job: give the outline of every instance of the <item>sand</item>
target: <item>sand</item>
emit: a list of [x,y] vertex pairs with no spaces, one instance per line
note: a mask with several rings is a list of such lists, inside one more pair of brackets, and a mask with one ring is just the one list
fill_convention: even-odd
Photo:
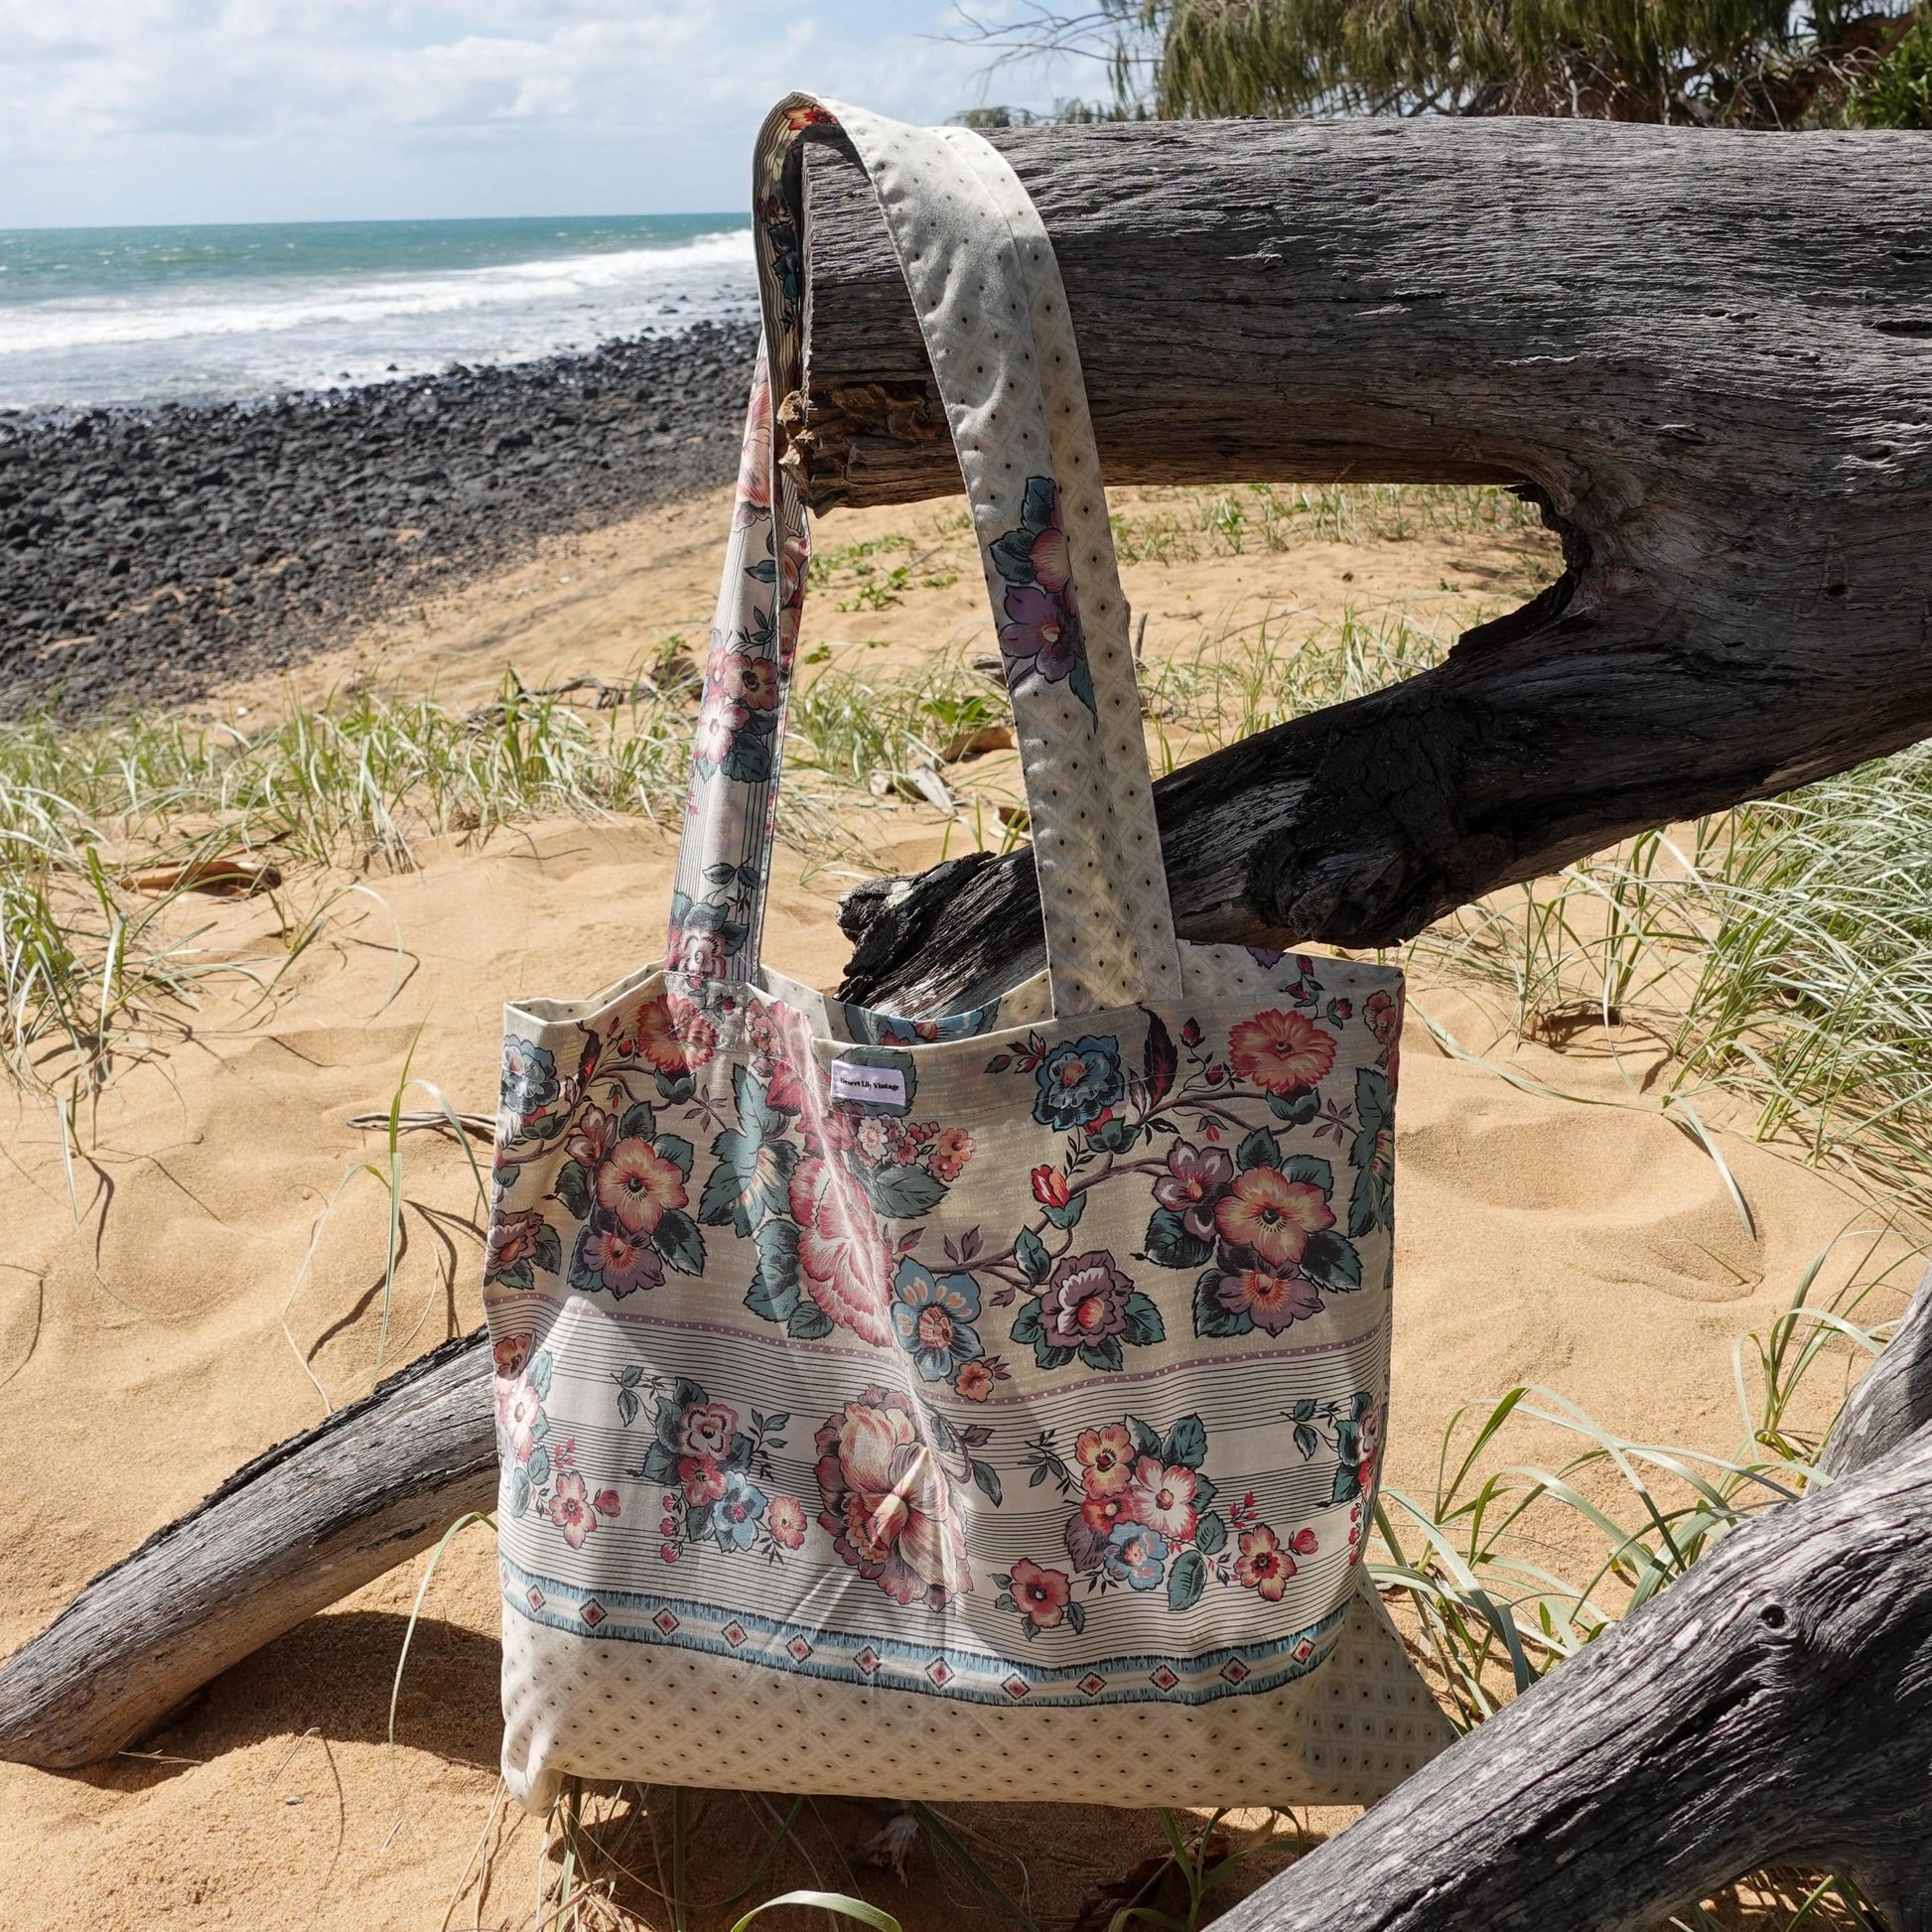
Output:
[[[349,1114],[384,1109],[405,1065],[464,1109],[492,1107],[499,1008],[509,995],[590,992],[656,952],[672,853],[652,825],[550,822],[427,848],[420,871],[371,878],[292,971],[290,996],[264,1016],[212,1003],[167,1059],[128,1070],[81,1125],[70,1189],[53,1106],[0,1102],[0,1458],[17,1473],[0,1508],[0,1651],[34,1633],[83,1583],[260,1449],[365,1391],[382,1371],[480,1320],[477,1191],[465,1153],[442,1134],[404,1139],[405,1247],[385,1315],[386,1192],[358,1164],[386,1160],[382,1137],[347,1127]],[[1739,1439],[1731,1347],[1770,1321],[1818,1251],[1878,1218],[1837,1181],[1731,1133],[1721,1144],[1756,1225],[1747,1231],[1711,1156],[1657,1112],[1644,1043],[1513,1047],[1481,1000],[1421,982],[1418,1003],[1489,1065],[1445,1052],[1415,1017],[1404,1039],[1395,1386],[1388,1480],[1425,1493],[1455,1407],[1526,1381],[1551,1385],[1616,1430],[1725,1451]],[[142,1751],[70,1777],[0,1765],[0,1924],[10,1932],[232,1924],[345,1929],[532,1924],[542,1833],[498,1799],[493,1539],[475,1526],[454,1541],[428,1588],[388,1741],[388,1704],[403,1632],[428,1560],[409,1563],[231,1671]],[[513,664],[528,683],[586,670],[614,676],[704,630],[714,590],[721,503],[711,498],[567,544],[281,679],[222,692],[223,715],[363,679],[481,693]],[[1130,567],[1128,592],[1150,616],[1150,648],[1184,648],[1201,627],[1283,614],[1311,626],[1352,604],[1461,621],[1534,586],[1550,559],[1534,542],[1434,538]],[[961,1806],[999,1876],[1049,1921],[1157,1842],[1146,1815]],[[895,663],[987,641],[970,569],[880,611],[811,611],[805,646]],[[831,914],[846,874],[785,857],[767,937],[771,963],[821,986],[836,981],[845,951]],[[763,1830],[749,1799],[697,1801],[697,1896],[715,1900],[748,1874]],[[837,1859],[869,1822],[862,1807],[813,1806],[809,1855],[785,1853],[758,1891],[846,1879]],[[919,1928],[982,1909],[963,1876],[918,1854],[910,1889],[875,1875],[869,1892]],[[826,548],[907,531],[945,546],[921,574],[971,560],[944,507],[827,519]],[[905,806],[868,821],[878,867],[907,871],[935,860],[948,833],[937,812]],[[616,1883],[624,1908],[661,1927],[650,1832],[630,1792]],[[260,900],[209,908],[224,943],[269,945],[277,915]],[[1841,1279],[1863,1250],[1844,1241],[1829,1268]],[[1342,1827],[1347,1813],[1304,1820],[1317,1835]]]

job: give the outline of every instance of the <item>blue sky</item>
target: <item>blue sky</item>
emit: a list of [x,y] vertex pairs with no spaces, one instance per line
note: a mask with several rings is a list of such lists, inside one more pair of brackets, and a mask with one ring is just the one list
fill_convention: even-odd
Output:
[[[710,211],[744,205],[751,136],[765,105],[792,86],[805,86],[909,119],[941,120],[981,99],[987,53],[953,39],[966,31],[947,0],[0,0],[0,227],[136,222],[419,217],[533,213]],[[992,80],[991,99],[1038,105],[1056,91],[1096,90],[1097,76],[1008,71]]]

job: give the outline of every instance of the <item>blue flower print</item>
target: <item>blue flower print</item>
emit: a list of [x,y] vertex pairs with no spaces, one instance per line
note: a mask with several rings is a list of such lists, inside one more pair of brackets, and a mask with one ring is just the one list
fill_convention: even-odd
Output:
[[984,1351],[973,1324],[981,1310],[981,1289],[972,1274],[954,1273],[938,1276],[909,1256],[899,1263],[894,1279],[893,1320],[899,1344],[913,1357],[925,1382],[949,1380],[965,1362],[980,1359]]
[[498,1100],[503,1111],[523,1119],[538,1113],[560,1095],[553,1053],[529,1040],[513,1036],[505,1037]]
[[1166,1538],[1137,1523],[1117,1523],[1110,1533],[1102,1559],[1107,1574],[1113,1581],[1125,1583],[1138,1591],[1150,1590],[1160,1584],[1169,1549]]
[[762,1492],[739,1470],[727,1472],[725,1496],[714,1506],[713,1524],[720,1543],[727,1548],[742,1551],[750,1549],[755,1542],[759,1521],[765,1513],[766,1499]]
[[1038,1090],[1033,1117],[1039,1123],[1062,1131],[1089,1125],[1124,1098],[1125,1078],[1119,1055],[1118,1041],[1112,1037],[1083,1036],[1076,1041],[1059,1043],[1046,1054],[1035,1071]]

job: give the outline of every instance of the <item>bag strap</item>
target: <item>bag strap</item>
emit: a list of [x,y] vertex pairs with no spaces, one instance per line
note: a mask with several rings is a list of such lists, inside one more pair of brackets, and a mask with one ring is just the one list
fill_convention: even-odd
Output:
[[1057,1018],[1180,997],[1180,968],[1157,827],[1129,632],[1078,356],[1053,248],[1024,188],[997,150],[966,128],[920,129],[792,94],[764,122],[755,160],[755,217],[764,336],[752,395],[734,525],[712,637],[672,908],[667,966],[702,979],[749,979],[756,971],[770,860],[783,724],[809,549],[806,515],[790,477],[776,466],[771,396],[801,389],[807,240],[798,140],[810,126],[841,126],[857,152],[880,202],[943,399],[976,529],[1015,716],[1044,920],[1050,995]]

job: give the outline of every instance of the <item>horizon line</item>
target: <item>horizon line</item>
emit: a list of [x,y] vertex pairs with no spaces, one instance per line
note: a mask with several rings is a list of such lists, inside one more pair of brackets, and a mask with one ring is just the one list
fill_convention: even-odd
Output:
[[340,216],[336,217],[207,221],[187,220],[69,223],[0,223],[0,235],[157,231],[188,229],[227,229],[450,224],[455,223],[679,219],[718,220],[751,223],[750,209],[703,209],[693,210],[476,215]]

